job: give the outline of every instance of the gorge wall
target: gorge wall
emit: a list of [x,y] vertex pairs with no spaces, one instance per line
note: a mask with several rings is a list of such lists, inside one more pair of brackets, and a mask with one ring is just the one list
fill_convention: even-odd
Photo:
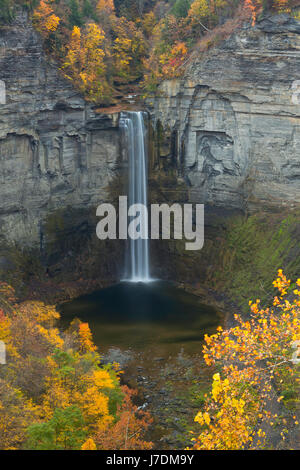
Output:
[[195,51],[185,74],[181,80],[166,81],[159,87],[159,95],[149,106],[155,128],[162,127],[167,138],[158,144],[154,164],[161,166],[160,161],[167,161],[178,169],[178,174],[183,177],[188,188],[189,200],[223,207],[229,209],[255,210],[272,206],[291,206],[300,204],[300,81],[300,51],[300,22],[285,15],[264,18],[254,27],[245,27],[220,44],[203,53]]
[[120,158],[120,149],[118,123],[118,115],[105,115],[96,113],[91,105],[87,104],[58,69],[44,53],[41,39],[29,23],[26,13],[19,13],[13,25],[0,27],[0,79],[4,81],[6,86],[6,104],[0,104],[0,233],[5,239],[25,245],[43,244],[44,234],[44,224],[49,214],[69,206],[73,209],[85,210],[89,207],[94,207],[107,198],[107,187],[118,171]]

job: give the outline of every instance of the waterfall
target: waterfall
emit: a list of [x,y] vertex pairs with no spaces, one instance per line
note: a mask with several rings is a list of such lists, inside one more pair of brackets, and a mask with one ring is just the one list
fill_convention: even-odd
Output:
[[[147,208],[147,187],[148,183],[147,176],[147,148],[146,144],[144,118],[142,112],[121,112],[120,125],[123,130],[126,150],[128,157],[128,166],[129,176],[128,181],[129,185],[128,190],[128,199],[129,207],[133,204],[142,204]],[[150,282],[149,263],[149,243],[148,238],[129,239],[129,251],[126,264],[128,280],[135,282]],[[139,229],[141,232],[143,227],[147,227],[148,220],[145,214],[140,213],[141,221]]]

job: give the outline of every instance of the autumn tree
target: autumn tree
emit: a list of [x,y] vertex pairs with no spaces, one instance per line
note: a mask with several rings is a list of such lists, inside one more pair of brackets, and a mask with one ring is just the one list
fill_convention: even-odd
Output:
[[256,21],[257,15],[257,6],[255,0],[245,0],[244,6],[247,11],[248,9],[248,11],[251,16],[252,22],[252,26],[254,26]]
[[189,12],[189,18],[190,16],[192,22],[198,22],[200,23],[209,17],[211,11],[209,5],[208,0],[195,0],[191,5]]
[[38,418],[38,409],[30,399],[26,398],[21,390],[10,384],[6,378],[2,376],[0,379],[0,448],[6,450],[13,450],[21,448],[26,438],[27,427]]
[[180,71],[179,67],[183,64],[187,54],[187,48],[184,42],[176,42],[172,48],[166,53],[160,56],[160,62],[162,66],[162,73],[164,78],[173,78],[180,75]]
[[130,81],[136,79],[141,76],[142,70],[142,61],[146,54],[146,46],[143,34],[136,26],[134,22],[126,20],[123,16],[122,18],[116,18],[113,25],[113,30],[115,37],[116,35],[113,45],[113,54],[115,75],[123,80],[128,80]]
[[178,20],[174,15],[169,15],[164,18],[154,27],[152,35],[153,46],[148,57],[143,60],[144,72],[144,80],[143,85],[147,91],[153,92],[160,81],[164,79],[169,79],[179,77],[183,72],[182,66],[186,60],[188,52],[187,41],[189,37],[189,29],[183,26],[182,20]]
[[189,18],[194,25],[196,24],[200,25],[206,32],[209,28],[213,28],[218,22],[219,15],[223,8],[227,6],[227,0],[194,0],[192,4],[188,13]]
[[132,403],[132,392],[120,384],[120,370],[117,364],[101,365],[101,360],[88,325],[78,320],[73,321],[67,331],[61,332],[57,327],[58,313],[53,306],[48,306],[40,302],[29,302],[17,303],[13,289],[5,283],[0,283],[0,340],[5,342],[7,355],[7,364],[0,367],[0,441],[2,449],[21,449],[25,447],[35,449],[90,449],[111,447],[111,436],[118,434],[122,442],[134,449],[148,448],[152,445],[144,440],[143,436],[150,422],[148,414],[138,410]]

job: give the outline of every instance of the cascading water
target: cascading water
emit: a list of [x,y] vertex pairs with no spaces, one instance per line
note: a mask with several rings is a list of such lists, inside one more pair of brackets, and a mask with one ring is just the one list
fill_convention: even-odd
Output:
[[[121,112],[120,125],[124,132],[125,143],[128,156],[129,180],[128,199],[129,207],[134,204],[141,204],[147,207],[147,147],[145,143],[145,132],[144,117],[142,112]],[[145,238],[129,239],[129,255],[127,259],[127,270],[128,280],[135,282],[147,282],[151,281],[149,269],[149,246],[148,235]],[[140,215],[140,231],[142,234],[146,227],[148,222],[146,214],[141,212]]]

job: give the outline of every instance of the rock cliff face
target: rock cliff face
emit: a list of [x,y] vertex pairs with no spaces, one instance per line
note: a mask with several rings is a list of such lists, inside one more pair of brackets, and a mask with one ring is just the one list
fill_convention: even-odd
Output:
[[102,115],[95,112],[62,76],[55,65],[50,62],[43,52],[41,40],[29,23],[26,14],[20,13],[13,25],[0,27],[0,78],[6,85],[6,104],[0,104],[0,235],[6,239],[27,246],[43,244],[45,219],[52,213],[62,208],[79,209],[83,211],[92,206],[96,206],[107,197],[107,185],[114,177],[118,169],[119,155],[118,115]]
[[[219,45],[204,53],[195,54],[182,80],[166,81],[160,87],[159,94],[149,106],[154,131],[152,142],[153,153],[150,164],[150,199],[157,201],[206,203],[205,217],[209,228],[205,234],[205,248],[198,253],[182,251],[182,245],[167,240],[151,244],[152,275],[184,280],[205,279],[222,262],[217,245],[225,216],[234,212],[299,206],[300,200],[300,23],[282,15],[261,20],[255,28],[244,28]],[[124,245],[99,243],[95,236],[95,207],[104,200],[112,200],[121,193],[123,167],[118,116],[99,114],[78,94],[43,52],[41,40],[29,23],[26,15],[20,14],[13,25],[0,27],[0,90],[0,268],[6,272],[6,240],[24,246],[37,248],[47,274],[56,276],[68,269],[70,274],[85,279],[101,276],[105,279],[119,277],[124,251]],[[1,89],[4,82],[6,87],[6,102]]]
[[166,138],[159,144],[155,162],[157,166],[162,158],[176,166],[179,175],[183,176],[189,188],[189,200],[232,209],[252,210],[283,205],[291,207],[300,204],[300,22],[282,15],[263,19],[253,28],[244,28],[216,47],[195,57],[191,62],[182,80],[166,81],[160,86],[159,95],[149,107],[155,128],[163,128]]

